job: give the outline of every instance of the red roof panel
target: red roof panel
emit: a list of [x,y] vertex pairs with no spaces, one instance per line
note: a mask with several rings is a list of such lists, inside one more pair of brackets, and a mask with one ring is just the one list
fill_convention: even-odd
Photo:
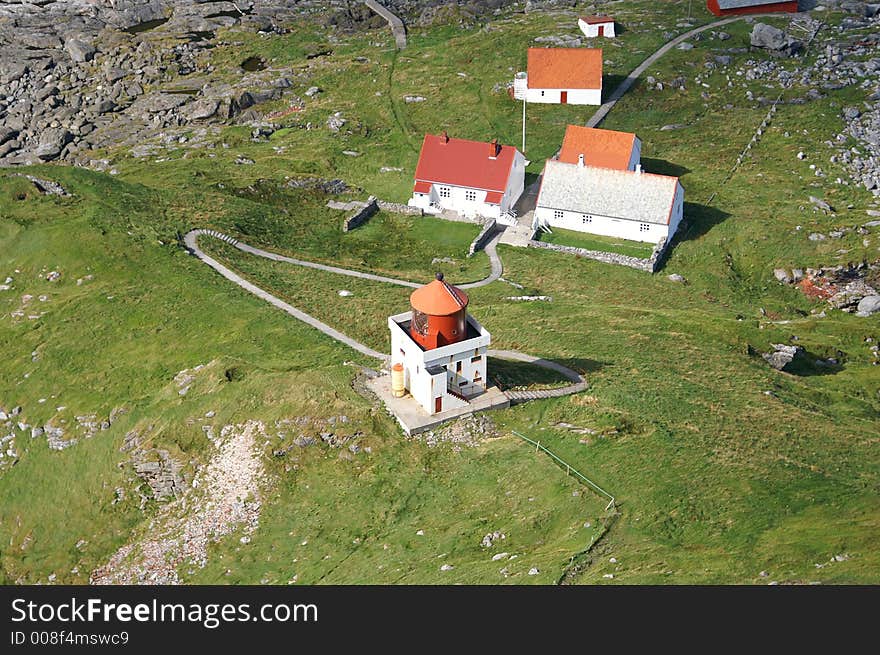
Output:
[[426,194],[430,192],[431,188],[431,183],[422,181],[415,181],[414,192],[417,193],[421,193]]
[[503,197],[503,193],[501,192],[492,191],[487,193],[486,197],[485,202],[491,204],[500,204]]
[[492,144],[429,134],[425,135],[415,175],[416,183],[428,182],[493,191],[504,193],[517,150],[512,146],[500,145],[496,157],[491,158]]

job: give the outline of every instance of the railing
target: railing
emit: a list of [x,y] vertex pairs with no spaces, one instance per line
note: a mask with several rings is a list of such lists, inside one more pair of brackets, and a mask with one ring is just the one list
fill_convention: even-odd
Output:
[[567,475],[573,475],[578,479],[600,494],[611,500],[605,508],[606,511],[615,506],[615,498],[609,493],[585,476],[540,443],[541,442],[535,441],[516,431],[512,431],[513,434],[536,447],[536,453],[539,449],[551,457],[558,464],[566,469]]

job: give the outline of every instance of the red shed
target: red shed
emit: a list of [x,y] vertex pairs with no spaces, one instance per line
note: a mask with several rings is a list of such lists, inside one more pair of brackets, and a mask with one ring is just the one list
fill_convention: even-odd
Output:
[[707,9],[717,16],[744,14],[756,14],[763,13],[784,12],[797,13],[799,9],[797,0],[784,1],[772,0],[707,0]]

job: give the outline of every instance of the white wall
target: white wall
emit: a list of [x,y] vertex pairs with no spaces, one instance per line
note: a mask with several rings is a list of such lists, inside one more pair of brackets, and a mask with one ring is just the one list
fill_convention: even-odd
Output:
[[[586,215],[576,212],[562,211],[562,218],[557,218],[555,210],[545,207],[536,207],[535,216],[542,222],[546,221],[551,227],[558,227],[564,229],[651,243],[656,243],[663,237],[667,237],[670,232],[669,226],[647,223],[598,215]],[[585,218],[589,219],[586,223]]]
[[684,190],[680,183],[678,183],[676,191],[675,198],[673,202],[673,208],[668,231],[668,239],[672,239],[677,230],[680,223],[683,217],[684,193]]
[[513,166],[508,180],[508,184],[501,205],[501,214],[512,208],[524,191],[525,171],[525,158],[518,150],[514,156]]
[[[484,329],[480,336],[461,342],[426,351],[422,350],[395,321],[409,316],[399,315],[388,319],[391,333],[391,365],[401,363],[404,367],[404,382],[406,388],[415,400],[429,414],[435,414],[435,398],[443,397],[441,411],[467,406],[465,402],[447,393],[447,385],[457,389],[466,397],[485,391],[487,368],[486,360],[490,336]],[[427,369],[437,366],[444,368],[444,374],[431,376]],[[457,372],[459,360],[461,364],[461,371]],[[475,357],[480,357],[476,363],[471,360]]]
[[[602,105],[601,95],[602,95],[601,89],[568,89],[567,104],[584,105]],[[565,89],[539,89],[529,88],[527,95],[527,102],[532,103],[553,103],[557,104],[561,103],[561,92]]]
[[613,22],[598,24],[589,24],[582,20],[578,20],[578,24],[584,35],[591,38],[599,36],[599,27],[600,25],[604,26],[604,36],[611,38],[615,37],[614,24]]
[[640,163],[641,151],[641,141],[637,136],[634,140],[634,145],[633,150],[630,161],[628,165],[628,170],[636,170],[636,166]]

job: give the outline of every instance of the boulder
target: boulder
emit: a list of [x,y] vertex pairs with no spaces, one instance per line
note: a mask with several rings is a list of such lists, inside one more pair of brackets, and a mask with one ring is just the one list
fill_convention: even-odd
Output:
[[771,51],[790,56],[799,51],[803,45],[801,42],[786,35],[784,31],[773,26],[762,23],[757,23],[753,28],[750,37],[750,44],[754,47],[766,49]]
[[777,370],[784,371],[797,358],[803,356],[804,352],[803,348],[799,346],[792,346],[781,344],[773,344],[774,350],[768,353],[765,353],[761,356],[769,363],[771,367]]
[[45,161],[49,161],[58,157],[61,153],[63,149],[72,139],[72,135],[68,130],[61,128],[49,128],[42,133],[39,145],[34,152],[36,156]]
[[215,99],[205,98],[196,101],[187,105],[180,110],[183,116],[189,120],[204,120],[216,116],[219,106],[219,101]]
[[880,295],[868,295],[861,299],[857,307],[857,311],[856,315],[860,317],[867,317],[879,312],[880,312]]
[[69,38],[64,45],[65,50],[74,62],[79,63],[91,61],[94,56],[96,49],[89,43],[79,38]]
[[789,284],[792,280],[787,270],[779,268],[774,269],[773,273],[776,280],[784,284]]

